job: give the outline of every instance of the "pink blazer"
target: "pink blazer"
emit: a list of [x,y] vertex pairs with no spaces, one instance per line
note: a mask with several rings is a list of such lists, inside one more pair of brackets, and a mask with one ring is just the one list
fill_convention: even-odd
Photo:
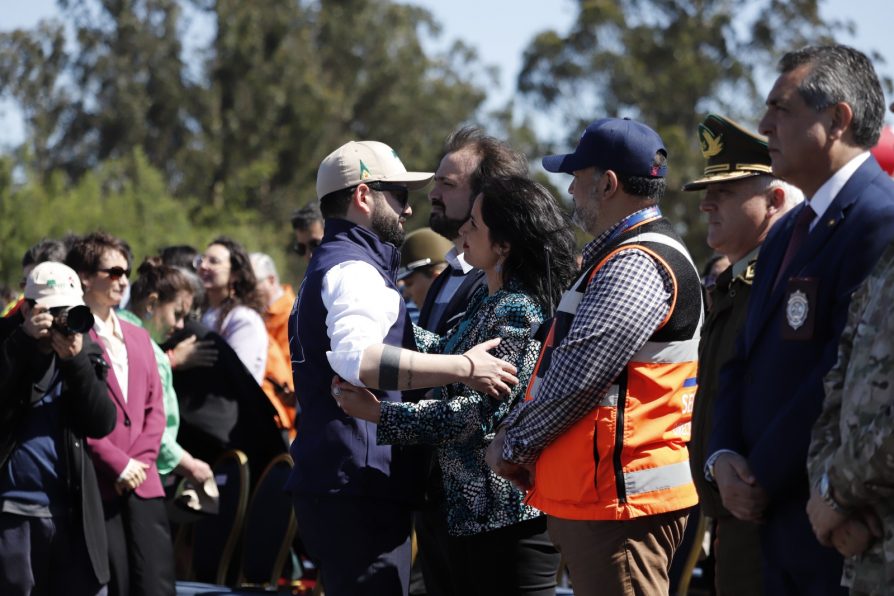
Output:
[[93,329],[89,332],[92,339],[103,348],[103,355],[109,365],[107,372],[107,384],[110,395],[117,407],[117,421],[114,430],[108,435],[100,439],[87,439],[97,474],[103,500],[112,500],[118,496],[113,486],[131,458],[150,465],[146,480],[134,491],[142,498],[162,497],[164,493],[156,465],[162,435],[166,422],[163,404],[162,388],[150,337],[146,330],[120,320],[128,357],[128,398],[126,402],[107,353],[102,342]]

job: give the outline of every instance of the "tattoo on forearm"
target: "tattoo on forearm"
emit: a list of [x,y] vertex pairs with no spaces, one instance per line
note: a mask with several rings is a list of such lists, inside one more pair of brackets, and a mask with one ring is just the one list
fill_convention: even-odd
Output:
[[413,352],[410,352],[409,357],[408,367],[406,373],[407,371],[407,385],[406,389],[413,389],[413,362],[414,356]]
[[399,378],[401,349],[393,346],[385,346],[382,352],[379,369],[379,389],[388,390],[399,389]]

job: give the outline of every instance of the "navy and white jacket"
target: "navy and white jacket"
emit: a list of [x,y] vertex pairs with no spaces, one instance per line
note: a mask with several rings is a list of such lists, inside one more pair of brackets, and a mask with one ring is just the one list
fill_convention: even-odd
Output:
[[[368,496],[412,503],[419,500],[425,473],[420,448],[376,444],[377,424],[350,417],[342,412],[330,394],[331,380],[336,373],[333,367],[333,340],[330,336],[343,311],[330,312],[323,297],[328,272],[347,263],[358,263],[371,266],[381,277],[386,295],[394,291],[396,311],[388,312],[371,309],[373,316],[380,316],[384,335],[378,342],[413,350],[416,346],[411,322],[395,282],[400,256],[396,247],[379,239],[371,230],[342,219],[326,219],[324,237],[310,263],[289,320],[289,336],[295,391],[301,410],[297,436],[290,449],[295,465],[285,488],[297,494],[316,495]],[[381,401],[402,402],[401,391],[373,391]],[[356,285],[361,291],[360,299],[355,295],[348,297],[356,304],[363,302],[362,285]],[[357,382],[342,372],[347,381]],[[362,271],[371,271],[367,266],[360,266]]]

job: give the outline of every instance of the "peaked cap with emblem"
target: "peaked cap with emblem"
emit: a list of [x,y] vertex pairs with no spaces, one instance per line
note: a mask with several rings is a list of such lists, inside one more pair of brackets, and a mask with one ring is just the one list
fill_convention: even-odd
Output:
[[738,123],[722,116],[710,113],[699,126],[698,130],[700,147],[703,155],[707,161],[703,177],[688,183],[683,188],[684,192],[700,190],[712,183],[725,182],[765,174],[771,174],[771,162],[766,138],[751,133]]

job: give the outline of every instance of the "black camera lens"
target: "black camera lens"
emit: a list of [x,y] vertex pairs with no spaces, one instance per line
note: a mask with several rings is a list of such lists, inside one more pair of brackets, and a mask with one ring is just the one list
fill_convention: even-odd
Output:
[[66,335],[71,335],[75,333],[86,333],[94,326],[94,318],[89,308],[83,304],[70,307],[56,307],[49,309],[54,319],[53,326]]

